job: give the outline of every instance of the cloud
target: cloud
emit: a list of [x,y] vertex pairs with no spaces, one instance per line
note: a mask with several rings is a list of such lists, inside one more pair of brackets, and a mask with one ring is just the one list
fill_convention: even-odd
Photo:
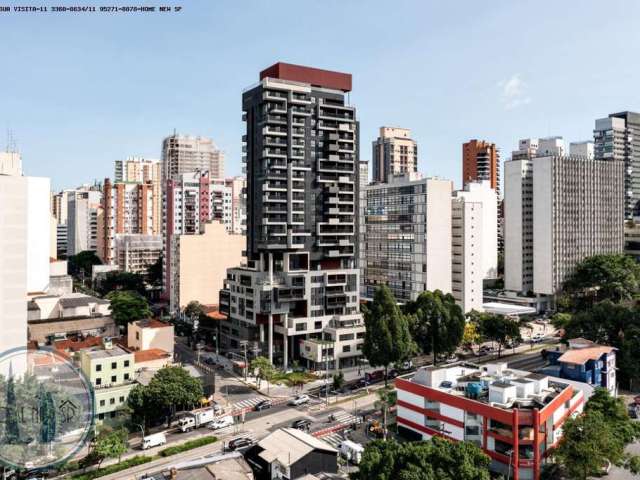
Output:
[[527,85],[521,78],[520,73],[515,73],[510,78],[501,81],[497,84],[501,91],[501,100],[506,110],[510,110],[531,103],[532,99],[527,94]]

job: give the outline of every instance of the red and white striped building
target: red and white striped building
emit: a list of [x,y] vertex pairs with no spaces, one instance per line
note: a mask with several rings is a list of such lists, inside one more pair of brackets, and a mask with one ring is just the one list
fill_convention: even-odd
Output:
[[534,373],[508,369],[506,363],[478,365],[464,363],[443,367],[426,367],[418,370],[412,379],[396,378],[397,398],[397,422],[399,429],[406,437],[418,440],[439,436],[458,441],[467,441],[477,444],[492,459],[491,470],[506,475],[515,480],[539,479],[541,466],[545,461],[550,449],[558,443],[565,420],[580,413],[592,389],[589,385]]

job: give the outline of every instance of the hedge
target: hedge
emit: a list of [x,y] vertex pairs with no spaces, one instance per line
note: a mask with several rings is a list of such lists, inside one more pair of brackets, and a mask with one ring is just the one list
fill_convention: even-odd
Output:
[[216,436],[208,436],[200,438],[191,440],[179,445],[166,448],[160,451],[159,454],[162,457],[166,457],[180,453],[206,445],[214,443],[218,440]]
[[137,455],[119,463],[78,475],[71,477],[74,480],[90,480],[118,472],[136,466],[150,462],[156,458],[142,455]]

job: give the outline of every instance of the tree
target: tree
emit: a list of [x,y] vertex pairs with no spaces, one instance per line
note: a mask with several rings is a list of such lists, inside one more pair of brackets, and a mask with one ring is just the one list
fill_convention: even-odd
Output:
[[203,395],[203,388],[200,380],[191,376],[184,368],[176,366],[168,366],[159,370],[154,376],[144,390],[144,408],[151,412],[154,407],[166,416],[170,425],[174,415],[177,410],[191,409],[200,402]]
[[341,370],[340,371],[333,375],[333,389],[337,391],[338,390],[339,390],[343,387],[345,382],[344,375]]
[[142,295],[146,294],[146,288],[143,275],[129,272],[108,272],[104,279],[102,279],[96,289],[101,295],[106,295],[110,292],[119,290],[136,292]]
[[423,442],[409,442],[401,444],[394,440],[386,441],[377,440],[367,444],[357,471],[351,475],[352,480],[490,480],[489,468],[490,460],[476,445],[466,442],[451,442],[434,436],[431,440]]
[[375,290],[373,301],[369,307],[364,310],[364,318],[366,330],[362,352],[372,366],[383,366],[385,371],[385,386],[387,385],[388,369],[390,364],[405,360],[413,350],[413,346],[407,320],[399,308],[393,295],[388,287],[382,286]]
[[15,391],[15,383],[14,378],[11,372],[9,372],[9,377],[6,384],[6,392],[5,407],[6,411],[5,424],[5,434],[4,443],[9,444],[13,444],[19,441],[20,437],[20,431],[18,413],[18,409]]
[[573,273],[565,283],[564,290],[574,295],[579,305],[583,303],[589,305],[602,300],[610,300],[614,302],[631,299],[640,289],[640,266],[631,256],[620,254],[602,254],[589,257],[585,259],[577,265]]
[[270,386],[269,382],[273,377],[275,373],[275,368],[267,358],[263,356],[258,356],[251,361],[250,366],[251,370],[256,372],[257,386],[259,390],[263,379],[267,382],[268,389],[268,393]]
[[607,422],[602,414],[597,411],[591,411],[573,419],[567,419],[563,426],[563,435],[557,447],[553,452],[554,457],[562,466],[568,477],[574,479],[585,480],[590,476],[599,474],[608,463],[619,463],[623,456],[624,443]]
[[93,451],[95,452],[94,454],[98,459],[100,465],[104,459],[111,458],[118,458],[119,463],[121,455],[127,451],[128,445],[128,435],[126,429],[110,430],[107,429],[100,432],[96,438]]
[[150,285],[155,286],[161,286],[163,278],[163,258],[161,254],[156,261],[147,267],[146,275],[147,281]]
[[427,291],[420,294],[416,301],[406,303],[405,311],[411,315],[412,331],[413,338],[425,354],[432,354],[434,366],[440,354],[452,354],[460,344],[464,335],[465,319],[461,308],[456,304],[453,295],[445,294],[438,290],[433,292]]
[[492,314],[481,314],[479,321],[479,330],[483,338],[493,341],[498,343],[498,357],[500,359],[502,348],[505,344],[510,341],[514,342],[521,341],[520,326],[518,322],[502,315]]
[[464,331],[461,343],[465,346],[469,348],[478,343],[481,337],[476,322],[468,321],[464,327]]
[[106,298],[110,300],[111,315],[116,324],[127,329],[129,323],[135,321],[147,318],[152,315],[148,302],[145,298],[136,292],[126,291],[114,291],[108,294]]
[[597,412],[600,413],[611,428],[623,441],[625,445],[632,442],[636,436],[640,435],[640,425],[632,421],[628,414],[627,408],[623,399],[619,397],[613,397],[606,388],[597,387],[594,392],[585,405],[585,413]]
[[386,440],[388,431],[387,426],[387,419],[389,410],[392,406],[396,404],[397,398],[397,394],[395,390],[391,389],[384,388],[376,391],[376,393],[378,398],[374,405],[375,408],[381,410],[383,417],[383,439]]
[[203,305],[197,301],[194,300],[189,302],[185,308],[183,312],[184,316],[190,319],[193,323],[197,320],[199,320],[206,315],[205,309]]
[[100,265],[103,263],[94,251],[87,250],[68,257],[68,269],[70,274],[76,277],[91,278],[93,265]]

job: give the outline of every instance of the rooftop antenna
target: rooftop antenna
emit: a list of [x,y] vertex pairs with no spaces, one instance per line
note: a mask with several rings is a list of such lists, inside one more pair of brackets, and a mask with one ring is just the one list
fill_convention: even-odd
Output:
[[12,130],[11,129],[7,129],[7,137],[6,152],[9,153],[16,153],[17,151],[17,147],[15,137]]

